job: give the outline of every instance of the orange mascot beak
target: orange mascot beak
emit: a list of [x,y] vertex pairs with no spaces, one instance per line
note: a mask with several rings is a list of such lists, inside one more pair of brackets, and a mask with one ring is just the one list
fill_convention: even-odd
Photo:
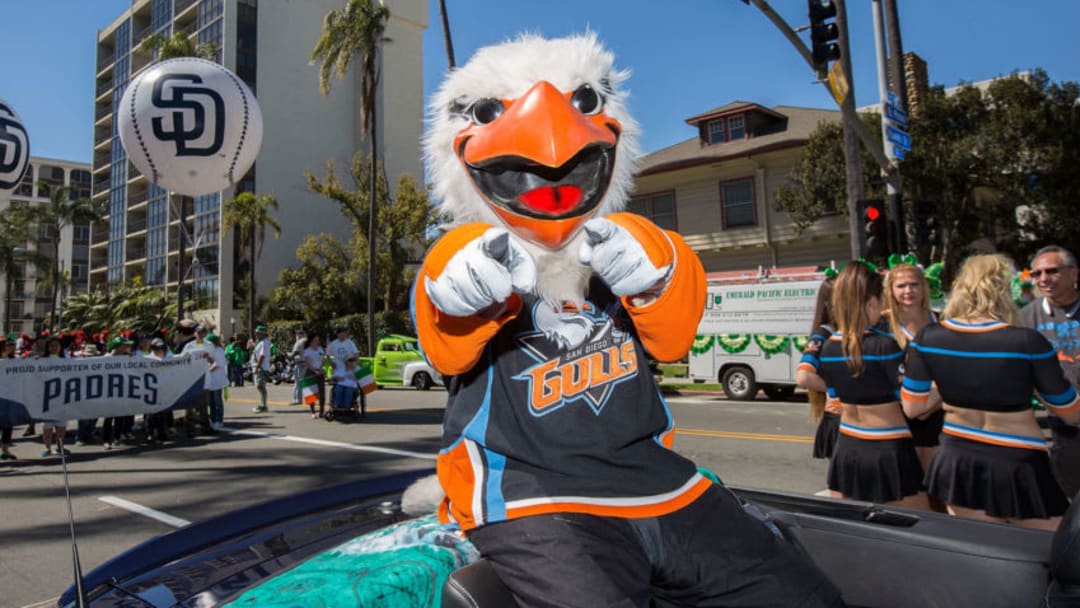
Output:
[[610,182],[621,125],[603,112],[603,97],[585,85],[570,93],[562,93],[547,81],[540,81],[519,98],[511,100],[482,100],[486,105],[481,113],[474,109],[472,124],[458,133],[454,141],[455,150],[477,189],[487,203],[516,235],[552,250],[562,248],[596,210]]

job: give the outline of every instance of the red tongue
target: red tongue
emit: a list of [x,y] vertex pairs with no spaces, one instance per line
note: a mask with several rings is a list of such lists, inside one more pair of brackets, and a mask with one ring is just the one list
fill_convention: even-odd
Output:
[[579,204],[582,198],[582,191],[578,186],[568,185],[562,185],[537,188],[519,195],[518,199],[532,209],[546,213],[556,215],[564,213],[573,209]]

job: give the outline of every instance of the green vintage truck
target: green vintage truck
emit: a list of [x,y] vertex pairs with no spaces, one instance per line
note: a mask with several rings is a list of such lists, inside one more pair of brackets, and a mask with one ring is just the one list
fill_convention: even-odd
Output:
[[372,367],[376,384],[380,386],[411,386],[419,390],[426,390],[435,385],[442,385],[443,381],[441,375],[426,362],[419,347],[418,338],[397,334],[381,337],[377,343],[375,357],[361,357],[359,361]]

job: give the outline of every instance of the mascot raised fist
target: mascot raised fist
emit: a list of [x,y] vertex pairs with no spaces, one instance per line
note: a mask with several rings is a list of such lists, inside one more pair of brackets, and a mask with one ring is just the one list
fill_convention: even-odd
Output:
[[672,361],[685,357],[694,339],[707,294],[702,264],[678,233],[661,229],[643,216],[625,212],[637,157],[637,126],[628,114],[623,84],[629,74],[614,67],[614,59],[591,34],[558,39],[527,36],[481,50],[466,64],[452,71],[432,99],[424,147],[435,197],[449,223],[424,260],[412,293],[413,320],[426,358],[447,380],[447,400],[437,472],[442,492],[439,518],[468,536],[522,606],[648,606],[658,597],[667,605],[831,606],[838,595],[811,563],[744,511],[732,494],[697,471],[695,464],[675,451],[673,417],[649,369],[649,360]]

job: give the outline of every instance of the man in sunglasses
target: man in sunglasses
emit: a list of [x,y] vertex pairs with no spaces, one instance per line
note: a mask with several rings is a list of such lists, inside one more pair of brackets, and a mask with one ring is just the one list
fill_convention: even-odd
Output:
[[[1054,244],[1038,250],[1031,262],[1031,277],[1042,296],[1025,306],[1021,312],[1021,324],[1036,329],[1052,342],[1058,353],[1058,359],[1067,377],[1074,387],[1080,389],[1080,293],[1077,288],[1078,271],[1076,257],[1069,251]],[[1050,458],[1056,478],[1067,495],[1075,499],[1080,491],[1080,428],[1064,423],[1056,416],[1048,416],[1053,439],[1050,449]]]

